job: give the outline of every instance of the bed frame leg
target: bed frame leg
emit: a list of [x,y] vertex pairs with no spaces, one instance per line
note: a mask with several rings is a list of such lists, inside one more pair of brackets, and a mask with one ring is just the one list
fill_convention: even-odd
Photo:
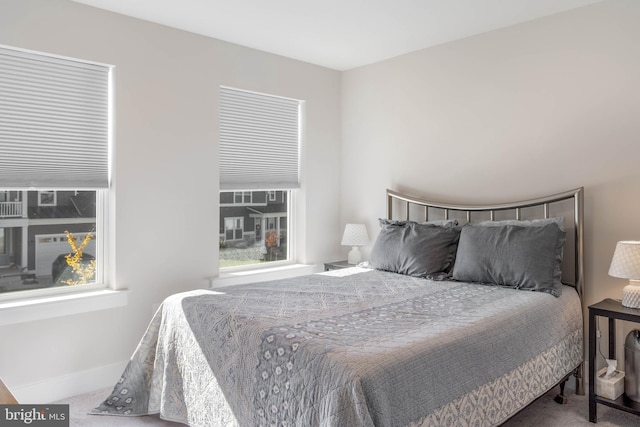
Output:
[[568,400],[567,399],[565,395],[564,397],[564,390],[566,382],[568,378],[566,378],[561,381],[559,385],[560,387],[560,392],[554,399],[555,402],[559,404],[566,404]]
[[577,395],[585,395],[584,383],[583,378],[584,380],[584,363],[583,361],[576,369],[574,373],[575,379],[575,391]]
[[575,376],[576,386],[576,395],[585,395],[583,381],[582,381],[584,370],[584,363],[581,363],[572,373],[563,378],[559,384],[560,388],[560,393],[553,400],[559,404],[565,404],[569,401],[564,394],[564,389],[567,382],[571,376]]

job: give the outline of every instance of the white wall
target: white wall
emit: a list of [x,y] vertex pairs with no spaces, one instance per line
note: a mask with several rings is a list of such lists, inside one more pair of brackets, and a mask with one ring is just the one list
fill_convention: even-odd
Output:
[[[219,84],[306,100],[306,120],[301,162],[303,167],[300,214],[307,219],[298,223],[297,233],[300,237],[301,262],[314,263],[330,260],[339,246],[339,231],[327,236],[326,230],[339,230],[339,175],[325,172],[337,169],[340,143],[340,73],[331,70],[96,9],[66,0],[0,0],[0,44],[106,63],[115,65],[116,124],[115,139],[114,196],[115,254],[112,283],[121,288],[130,288],[129,304],[122,308],[0,327],[0,376],[20,398],[20,390],[31,390],[48,381],[68,385],[67,394],[83,392],[82,387],[112,385],[117,380],[121,363],[129,359],[152,314],[152,308],[170,293],[208,286],[207,279],[218,274],[218,195],[217,100]],[[116,375],[105,384],[73,384],[84,373],[90,374],[106,366]]]
[[377,234],[376,217],[385,217],[385,187],[436,200],[464,203],[513,201],[553,194],[581,186],[585,187],[586,301],[588,305],[606,297],[619,298],[626,281],[606,275],[617,240],[640,239],[640,121],[637,116],[640,109],[640,1],[612,0],[417,52],[343,73],[342,221],[366,221],[371,234]]

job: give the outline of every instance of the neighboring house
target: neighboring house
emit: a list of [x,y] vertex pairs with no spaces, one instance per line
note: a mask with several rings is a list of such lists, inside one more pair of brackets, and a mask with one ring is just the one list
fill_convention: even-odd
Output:
[[[70,253],[71,249],[66,237],[65,230],[73,233],[80,243],[84,236],[95,227],[96,218],[96,191],[0,191],[0,267],[11,267],[23,272],[34,273],[38,276],[50,276],[53,262],[58,255]],[[95,255],[95,242],[93,239],[85,250],[88,254]]]
[[232,191],[220,193],[220,239],[226,246],[238,247],[261,244],[265,239],[270,230],[274,230],[278,238],[277,243],[278,247],[286,245],[287,231],[287,191]]

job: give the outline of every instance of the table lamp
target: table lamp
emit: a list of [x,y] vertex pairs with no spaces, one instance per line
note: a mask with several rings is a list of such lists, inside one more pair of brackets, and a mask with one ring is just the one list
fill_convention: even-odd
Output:
[[358,247],[367,245],[369,243],[369,239],[366,228],[364,224],[346,224],[341,244],[345,246],[351,246],[352,248],[348,255],[348,260],[346,261],[350,264],[358,264],[361,260],[361,254]]
[[614,277],[629,279],[629,284],[623,289],[622,300],[622,305],[626,307],[635,308],[640,308],[640,241],[619,241],[616,246],[613,256],[608,274]]

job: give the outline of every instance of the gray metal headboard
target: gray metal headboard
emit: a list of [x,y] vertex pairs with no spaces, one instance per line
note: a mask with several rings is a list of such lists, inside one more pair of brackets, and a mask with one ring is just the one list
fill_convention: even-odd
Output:
[[387,214],[389,219],[402,219],[420,221],[443,219],[457,219],[460,225],[467,223],[494,220],[514,219],[519,220],[558,217],[564,217],[567,241],[563,250],[563,283],[575,287],[583,301],[584,273],[583,221],[583,187],[577,189],[545,197],[517,202],[491,205],[462,205],[434,202],[393,191],[387,189]]

